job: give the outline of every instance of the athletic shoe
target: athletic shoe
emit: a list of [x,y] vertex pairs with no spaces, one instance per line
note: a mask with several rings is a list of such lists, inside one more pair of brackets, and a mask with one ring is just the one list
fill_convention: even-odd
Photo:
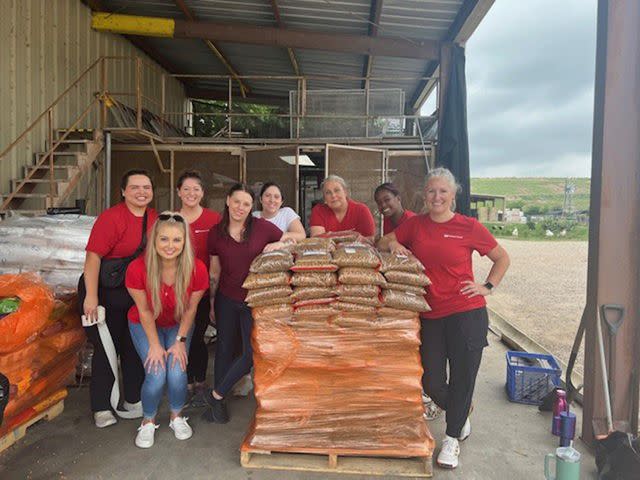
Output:
[[214,423],[224,424],[229,421],[229,417],[225,403],[223,398],[219,400],[213,397],[211,389],[205,395],[205,399],[210,409],[204,412],[203,417],[207,422]]
[[[442,414],[443,410],[435,404],[435,402],[430,398],[423,395],[424,417],[427,420],[434,420],[438,418]],[[425,397],[427,399],[425,402]]]
[[461,442],[465,440],[470,436],[471,432],[471,426],[470,419],[468,416],[461,430],[460,435],[458,438],[459,442],[460,440]]
[[458,465],[458,459],[460,452],[459,442],[456,438],[445,436],[443,441],[441,450],[437,458],[437,464],[441,467],[451,469],[455,469]]
[[130,418],[142,418],[143,416],[143,412],[142,403],[143,402],[139,401],[135,403],[130,403],[124,400],[123,404],[123,408],[129,412],[133,414],[135,414],[136,415]]
[[112,425],[118,422],[113,413],[109,410],[100,411],[94,412],[94,420],[96,427],[100,428],[104,428]]
[[138,428],[138,432],[135,439],[135,445],[140,448],[149,448],[153,446],[154,442],[154,438],[155,430],[160,427],[151,422],[148,423],[143,424]]
[[180,440],[184,440],[189,439],[193,435],[193,431],[191,427],[187,424],[188,417],[181,417],[179,416],[170,421],[169,426],[174,432],[176,439]]

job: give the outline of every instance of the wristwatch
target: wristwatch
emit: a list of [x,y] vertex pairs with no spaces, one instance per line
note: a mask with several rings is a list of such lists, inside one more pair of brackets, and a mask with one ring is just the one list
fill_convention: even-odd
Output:
[[485,281],[484,287],[486,287],[489,291],[491,293],[493,292],[494,286],[491,282],[487,281],[486,283]]
[[187,337],[186,336],[176,335],[176,341],[179,342],[185,343],[187,339]]

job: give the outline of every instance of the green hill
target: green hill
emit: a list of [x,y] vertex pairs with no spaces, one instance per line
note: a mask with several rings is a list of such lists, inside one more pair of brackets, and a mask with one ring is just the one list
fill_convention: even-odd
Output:
[[[471,192],[475,194],[489,194],[506,196],[507,202],[507,208],[520,208],[527,213],[541,213],[552,210],[558,210],[562,208],[564,199],[565,178],[550,178],[534,177],[524,178],[507,177],[503,178],[471,178]],[[572,178],[568,181],[576,186],[572,200],[574,211],[589,210],[590,178]]]

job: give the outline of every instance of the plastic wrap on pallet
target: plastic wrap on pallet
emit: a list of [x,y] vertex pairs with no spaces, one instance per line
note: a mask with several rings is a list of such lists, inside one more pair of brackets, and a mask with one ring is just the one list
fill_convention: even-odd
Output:
[[252,340],[254,351],[255,392],[257,403],[255,422],[244,446],[272,451],[293,451],[314,448],[330,453],[353,454],[375,453],[381,455],[431,456],[434,444],[423,418],[419,329],[418,314],[386,308],[382,313],[360,313],[336,312],[332,315],[276,314],[254,311],[254,328]]
[[11,217],[0,223],[0,274],[30,272],[39,273],[46,283],[57,289],[75,289],[84,265],[85,249],[95,217],[76,215],[57,215],[38,217]]

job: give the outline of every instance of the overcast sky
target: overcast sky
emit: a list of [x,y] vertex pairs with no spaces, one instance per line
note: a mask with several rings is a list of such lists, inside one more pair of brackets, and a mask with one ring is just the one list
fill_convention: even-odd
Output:
[[593,88],[595,71],[596,17],[596,0],[497,0],[467,44],[466,63],[468,123],[470,142],[471,174],[475,177],[519,176],[590,177],[593,100]]

